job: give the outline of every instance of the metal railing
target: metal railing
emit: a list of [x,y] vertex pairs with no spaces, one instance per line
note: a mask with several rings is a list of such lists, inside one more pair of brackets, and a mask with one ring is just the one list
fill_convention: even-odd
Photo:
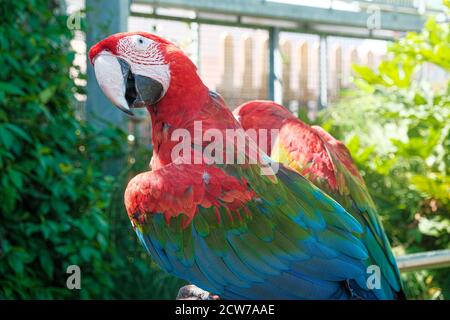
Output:
[[435,251],[431,251],[419,253],[405,255],[397,258],[397,263],[399,268],[401,272],[406,272],[422,270],[427,269],[434,269],[441,268],[450,267],[450,250],[437,250]]
[[[351,37],[392,39],[394,37],[378,34],[378,30],[368,30],[367,23],[370,13],[363,11],[357,12],[283,3],[258,0],[229,0],[225,1],[217,0],[133,0],[133,4],[148,5],[156,9],[146,15],[150,18],[175,19],[188,22],[210,23],[263,28],[267,26],[267,19],[271,20],[270,26],[277,26],[283,31],[288,31]],[[424,21],[416,9],[404,7],[403,9],[414,10],[408,13],[392,10],[387,10],[384,4],[378,3],[379,9],[384,11],[383,16],[377,29],[400,32],[409,31],[420,31]],[[195,12],[197,17],[189,18],[178,16],[159,15],[157,8],[181,9]],[[361,5],[366,5],[370,2],[357,2]],[[133,15],[143,15],[135,11]],[[211,17],[205,19],[205,15]],[[226,21],[222,18],[226,16]]]

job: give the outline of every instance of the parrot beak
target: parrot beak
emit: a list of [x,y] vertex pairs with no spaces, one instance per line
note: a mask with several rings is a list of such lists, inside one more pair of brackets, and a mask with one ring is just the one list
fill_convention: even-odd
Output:
[[128,114],[133,115],[128,105],[128,103],[125,97],[126,89],[126,84],[119,61],[114,55],[102,52],[97,56],[93,62],[96,79],[101,89],[107,98],[116,106],[121,110]]
[[139,108],[156,103],[160,99],[163,92],[163,86],[157,81],[151,78],[133,73],[129,64],[124,60],[115,56],[107,51],[103,51],[94,58],[93,64],[96,78],[102,91],[109,100],[122,111],[130,115],[134,115],[130,108]]

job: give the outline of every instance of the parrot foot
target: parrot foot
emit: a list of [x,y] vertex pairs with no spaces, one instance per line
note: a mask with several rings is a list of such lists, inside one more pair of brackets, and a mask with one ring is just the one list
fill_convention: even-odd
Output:
[[219,296],[210,293],[193,285],[188,285],[181,287],[176,298],[176,300],[218,300]]

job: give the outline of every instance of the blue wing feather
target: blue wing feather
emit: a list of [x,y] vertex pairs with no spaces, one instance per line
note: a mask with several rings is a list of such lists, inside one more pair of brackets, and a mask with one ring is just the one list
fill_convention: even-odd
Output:
[[[153,214],[146,224],[136,229],[139,239],[162,268],[224,298],[251,299],[333,299],[350,298],[343,281],[364,277],[365,270],[363,261],[367,258],[367,252],[356,235],[361,226],[352,217],[330,217],[334,215],[349,215],[343,209],[335,210],[339,206],[330,198],[325,195],[314,209],[306,204],[314,198],[311,194],[318,191],[311,184],[302,178],[303,187],[290,185],[296,181],[291,175],[298,175],[294,172],[282,168],[282,175],[275,190],[267,180],[257,188],[259,197],[246,204],[252,216],[241,214],[241,218],[229,221],[224,211],[220,211],[220,223],[213,223],[216,213],[213,207],[207,208],[200,207],[198,213],[192,222],[186,228],[181,227],[181,216],[172,219],[169,227],[161,214]],[[273,197],[274,190],[283,196]]]

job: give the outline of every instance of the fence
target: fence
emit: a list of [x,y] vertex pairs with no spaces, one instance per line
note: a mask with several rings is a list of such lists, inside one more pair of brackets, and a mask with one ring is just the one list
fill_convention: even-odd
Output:
[[397,258],[397,263],[399,268],[401,272],[408,272],[421,270],[426,269],[434,269],[441,268],[450,267],[450,250],[439,250],[435,251],[432,251],[401,256]]
[[[242,103],[254,99],[267,99],[267,78],[268,70],[267,55],[268,39],[258,40],[251,36],[242,36],[238,34],[225,33],[221,38],[220,47],[222,51],[220,63],[223,71],[220,81],[216,86],[216,90],[223,96],[232,109]],[[281,81],[283,89],[282,99],[283,104],[295,112],[298,106],[307,106],[311,109],[316,110],[319,97],[319,88],[317,76],[319,68],[319,48],[318,41],[297,40],[283,39],[281,35],[280,49],[282,64]],[[351,86],[351,65],[363,61],[370,67],[375,67],[375,61],[379,61],[379,55],[370,50],[362,53],[358,53],[358,48],[354,46],[345,47],[335,41],[329,53],[328,60],[329,67],[328,80],[328,93],[329,101],[334,102],[339,96],[340,91]],[[243,56],[239,57],[234,49],[238,41]],[[255,64],[257,63],[263,66],[255,70]]]
[[[128,22],[128,30],[133,31],[143,30],[156,33],[174,42],[184,50],[197,65],[202,79],[210,89],[218,92],[223,96],[229,107],[233,109],[246,101],[269,98],[269,53],[270,39],[268,30],[205,24],[194,25],[178,21],[131,16]],[[280,83],[282,87],[282,104],[295,113],[300,109],[306,110],[311,119],[315,116],[320,104],[320,36],[288,32],[279,32],[280,68]],[[361,63],[374,67],[385,53],[386,41],[353,39],[337,37],[329,37],[327,41],[328,51],[327,59],[326,88],[327,100],[332,103],[337,100],[342,89],[351,88],[352,64]],[[150,141],[150,122],[145,116],[139,121],[132,123],[132,132],[137,132],[143,143]]]

